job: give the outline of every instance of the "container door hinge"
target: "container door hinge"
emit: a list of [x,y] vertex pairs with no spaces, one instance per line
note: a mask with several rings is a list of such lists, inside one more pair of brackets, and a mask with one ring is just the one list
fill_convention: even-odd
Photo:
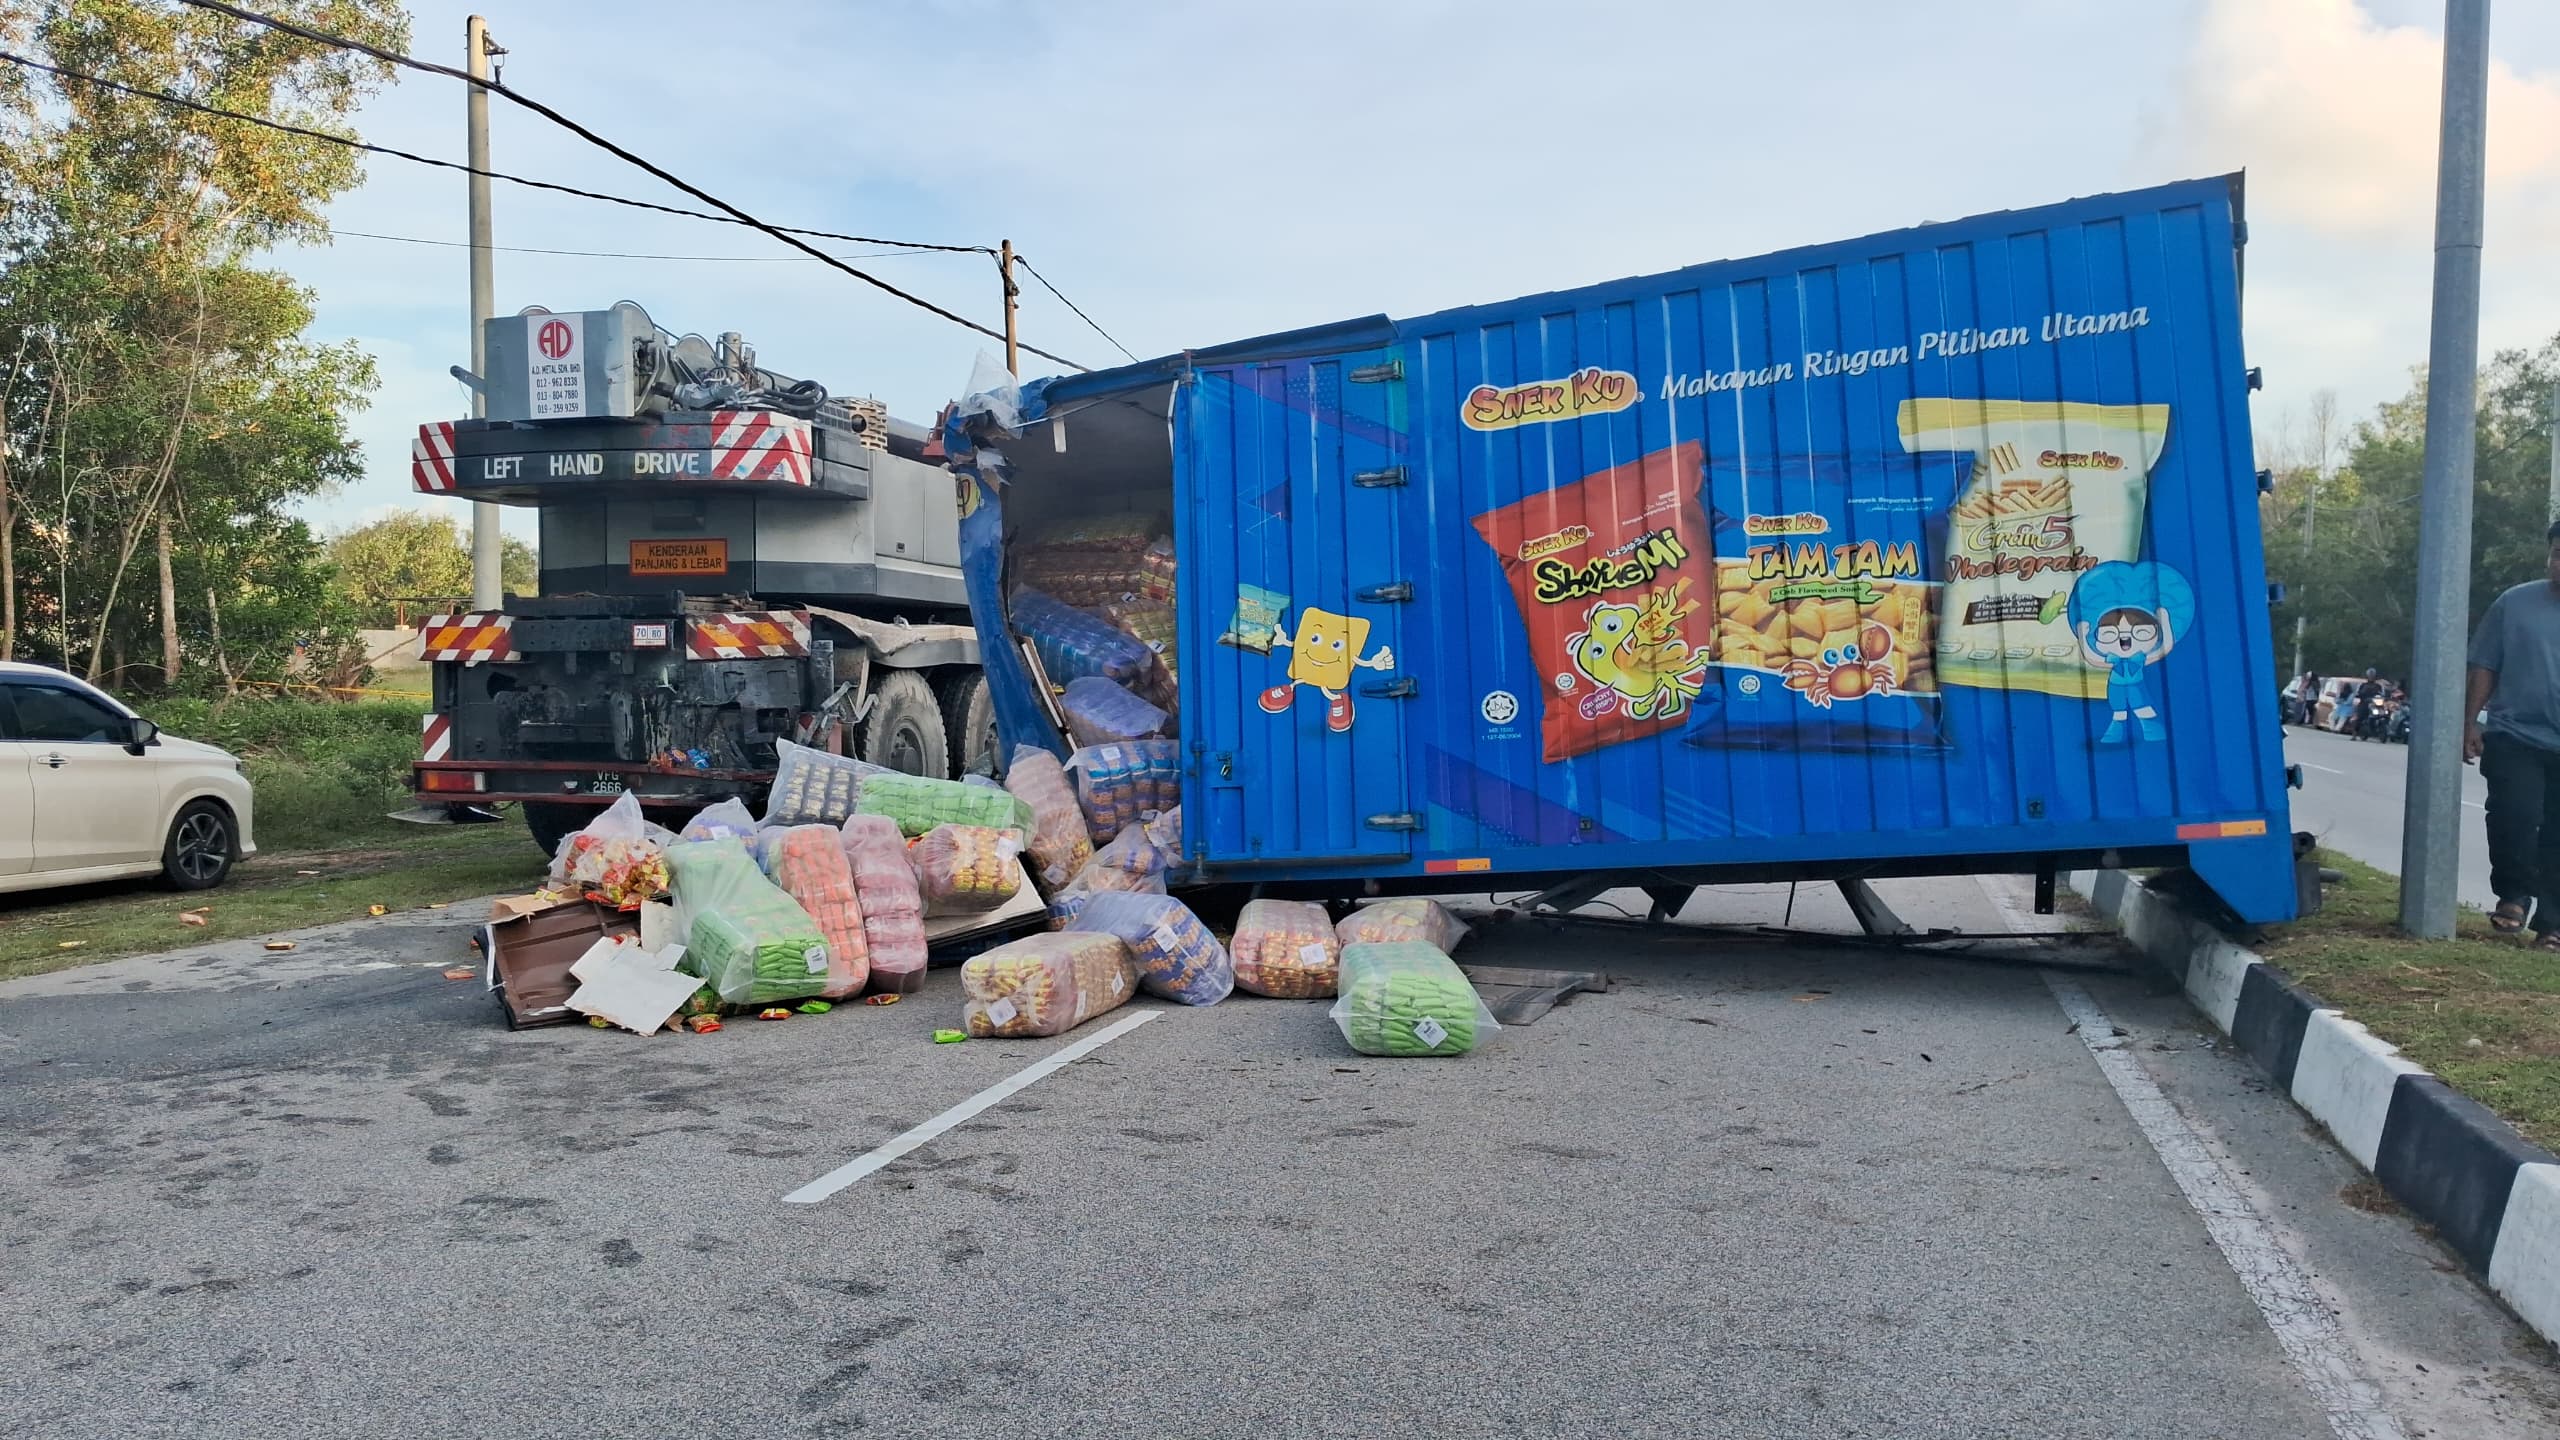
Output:
[[2299,790],[2304,788],[2305,780],[2304,768],[2300,763],[2286,766],[2284,773],[2285,783],[2287,790]]
[[1413,599],[1414,591],[1410,581],[1396,581],[1362,588],[1356,592],[1355,598],[1361,602],[1378,604],[1408,602]]
[[1384,488],[1401,487],[1407,483],[1407,472],[1404,466],[1394,466],[1378,470],[1359,472],[1354,475],[1353,482],[1359,488]]
[[1369,828],[1385,831],[1418,832],[1424,828],[1423,817],[1416,811],[1386,813],[1369,816],[1366,823]]
[[1368,384],[1399,382],[1406,378],[1402,359],[1396,358],[1382,363],[1354,368],[1347,377],[1351,383]]
[[1361,686],[1359,693],[1365,698],[1380,698],[1403,699],[1417,697],[1419,692],[1418,681],[1409,675],[1386,681],[1370,682]]

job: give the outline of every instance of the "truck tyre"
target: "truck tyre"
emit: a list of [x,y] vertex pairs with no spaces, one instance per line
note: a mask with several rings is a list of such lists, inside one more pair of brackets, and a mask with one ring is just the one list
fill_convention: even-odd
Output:
[[946,728],[952,740],[954,777],[975,774],[996,778],[1001,772],[1000,744],[990,688],[982,672],[971,669],[947,673],[937,684]]
[[582,829],[597,812],[583,807],[554,803],[526,802],[521,807],[533,841],[547,857],[556,856],[561,842],[568,836]]
[[928,778],[949,779],[951,748],[933,690],[922,676],[910,671],[886,671],[879,679],[861,735],[861,758],[870,763]]

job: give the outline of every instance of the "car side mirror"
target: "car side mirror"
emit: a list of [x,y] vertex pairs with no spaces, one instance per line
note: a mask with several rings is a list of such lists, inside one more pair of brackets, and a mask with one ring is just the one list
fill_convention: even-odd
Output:
[[158,725],[147,719],[135,717],[130,720],[124,747],[130,753],[140,757],[144,752],[145,748],[155,743],[160,733]]

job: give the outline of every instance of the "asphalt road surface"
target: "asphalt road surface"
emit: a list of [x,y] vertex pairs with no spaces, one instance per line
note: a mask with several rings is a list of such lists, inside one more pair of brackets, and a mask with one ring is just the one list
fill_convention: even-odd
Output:
[[[679,1039],[566,1028],[508,1034],[476,981],[447,981],[467,931],[439,911],[315,932],[289,957],[236,944],[0,985],[0,1433],[15,1437],[732,1436],[1453,1436],[2091,1437],[2550,1436],[2560,1424],[2553,1359],[2404,1217],[2349,1205],[2360,1175],[2187,1010],[2094,943],[2060,941],[1959,958],[1714,931],[1487,925],[1465,958],[1604,966],[1621,980],[1459,1059],[1386,1061],[1352,1055],[1316,1003],[1238,998],[1202,1011],[1143,1002],[1059,1041],[928,1043],[958,1012],[950,971],[905,1003]],[[784,1195],[1139,1009],[1164,1012],[816,1205]],[[1911,920],[1991,934],[2021,923],[2015,890],[1959,880],[1882,887]],[[2203,1171],[2226,1221],[2253,1224],[2300,1289],[2261,1306],[2187,1198]],[[1789,896],[1779,887],[1703,895],[1684,919],[1774,922]],[[2138,1126],[2102,1048],[2167,1098]],[[1847,928],[1835,896],[1806,888],[1796,924]]]
[[[2287,759],[2304,767],[2304,787],[2292,795],[2293,829],[2317,834],[2324,845],[2396,875],[2401,867],[2408,746],[2359,740],[2292,726],[2285,730]],[[2477,765],[2465,766],[2460,831],[2461,858],[2457,894],[2462,902],[2486,910],[2496,903],[2488,883],[2488,863],[2483,814],[2485,787]]]

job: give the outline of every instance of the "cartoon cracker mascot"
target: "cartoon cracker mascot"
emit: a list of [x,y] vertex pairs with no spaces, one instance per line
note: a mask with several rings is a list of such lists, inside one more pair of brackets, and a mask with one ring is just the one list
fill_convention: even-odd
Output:
[[2080,577],[2068,603],[2068,619],[2087,663],[2107,672],[2106,697],[2111,719],[2098,744],[2126,744],[2128,719],[2144,742],[2162,741],[2166,736],[2149,670],[2162,661],[2193,624],[2196,607],[2193,590],[2184,576],[2159,562],[2104,562]]
[[1315,687],[1327,700],[1326,729],[1337,734],[1350,730],[1355,710],[1348,692],[1354,668],[1387,670],[1393,667],[1392,651],[1385,646],[1366,658],[1359,657],[1371,629],[1371,621],[1308,607],[1302,609],[1294,637],[1288,629],[1276,626],[1271,644],[1293,651],[1285,682],[1263,692],[1258,703],[1265,712],[1276,714],[1290,710],[1296,689],[1302,685]]

